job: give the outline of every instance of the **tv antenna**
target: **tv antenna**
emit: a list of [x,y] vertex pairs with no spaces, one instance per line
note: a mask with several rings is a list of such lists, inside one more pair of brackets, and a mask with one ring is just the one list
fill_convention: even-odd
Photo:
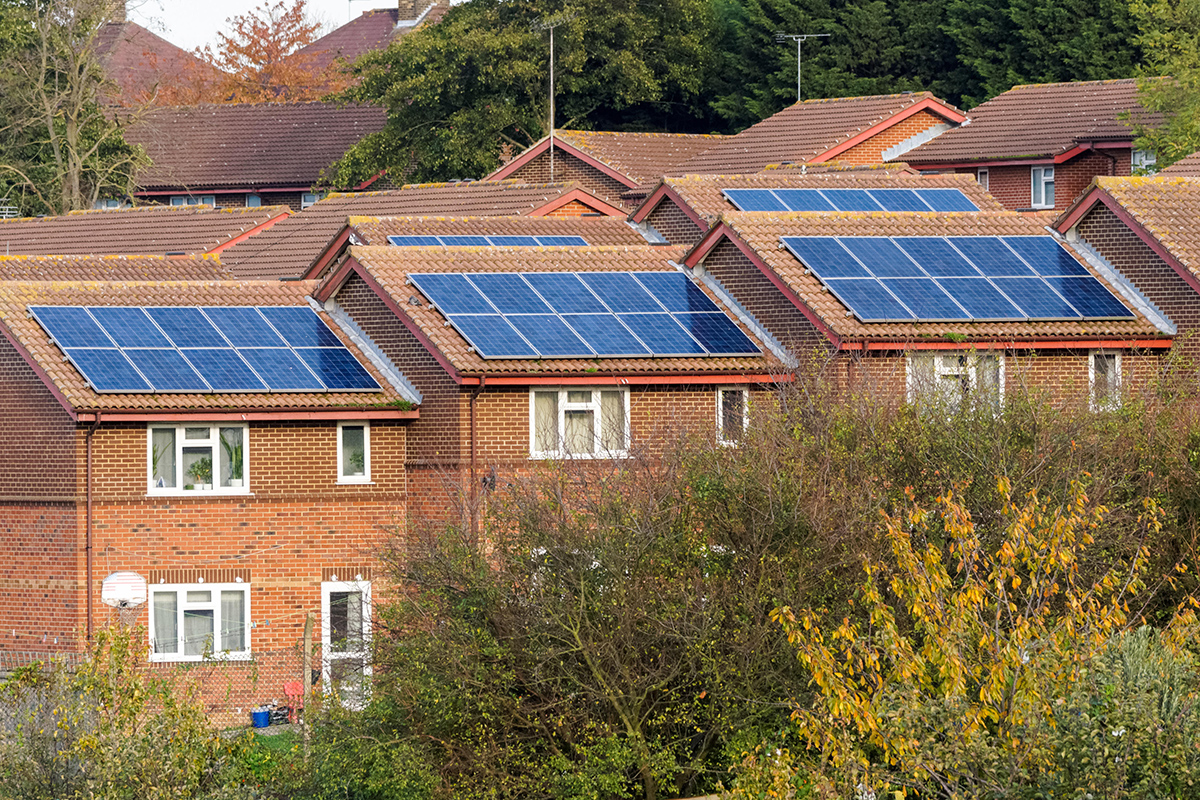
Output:
[[537,32],[549,30],[550,34],[549,83],[549,145],[550,179],[551,184],[555,181],[554,158],[555,104],[554,81],[554,29],[573,20],[578,16],[579,12],[574,12],[562,12],[535,22],[530,26],[531,30]]
[[810,38],[821,38],[831,36],[827,33],[811,34],[787,34],[780,32],[774,34],[776,43],[783,43],[789,40],[795,41],[797,46],[797,102],[802,102],[803,98],[802,93],[802,85],[801,81],[802,75],[802,46],[803,42]]

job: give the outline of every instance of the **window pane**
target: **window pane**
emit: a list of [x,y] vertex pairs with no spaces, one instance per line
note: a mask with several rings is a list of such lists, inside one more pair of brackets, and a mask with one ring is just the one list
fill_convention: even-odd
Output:
[[1118,384],[1116,358],[1116,354],[1095,354],[1093,364],[1093,387],[1094,399],[1097,405],[1102,405],[1112,400],[1115,395]]
[[336,652],[357,652],[363,649],[363,604],[361,592],[330,592],[330,648]]
[[239,427],[220,428],[219,442],[222,450],[221,467],[221,478],[220,485],[224,487],[239,487],[243,485],[244,455],[244,429]]
[[567,403],[590,403],[592,399],[592,395],[591,391],[571,390],[567,392]]
[[201,655],[213,649],[214,619],[214,611],[210,609],[203,609],[189,610],[185,608],[184,613],[184,655]]
[[624,393],[620,391],[601,391],[601,446],[605,451],[614,452],[623,452],[626,447],[626,426]]
[[740,440],[744,429],[745,415],[745,393],[741,390],[721,390],[721,437],[723,441],[731,442]]
[[175,429],[153,429],[151,435],[151,465],[153,478],[152,483],[155,488],[176,488],[176,464]]
[[245,592],[241,590],[221,591],[221,613],[222,619],[220,649],[224,651],[245,651]]
[[558,392],[536,392],[534,398],[534,452],[554,452],[559,449],[558,410]]
[[565,419],[564,442],[566,452],[573,454],[585,454],[594,452],[595,442],[595,433],[594,414],[591,410],[567,411],[563,414]]
[[1032,205],[1039,206],[1043,204],[1042,199],[1042,170],[1036,168],[1032,170]]
[[1046,206],[1053,206],[1055,203],[1055,187],[1053,179],[1053,172],[1049,171],[1048,179],[1044,182],[1044,197]]
[[212,591],[194,590],[186,592],[186,603],[209,603],[212,599]]
[[153,633],[154,639],[154,653],[178,653],[178,613],[177,595],[174,591],[166,592],[156,592],[152,593],[153,597],[154,627]]
[[365,459],[366,455],[365,430],[363,426],[343,426],[341,430],[342,438],[342,459],[343,477],[365,476]]
[[187,427],[185,430],[185,439],[196,440],[207,440],[210,436],[210,428],[206,427]]
[[212,486],[212,447],[184,447],[182,462],[185,488],[189,486],[198,489],[202,486]]
[[986,355],[978,358],[976,369],[976,379],[980,401],[996,406],[1000,403],[1000,394],[1001,360],[996,356]]
[[909,388],[910,394],[913,399],[928,399],[933,395],[936,385],[936,361],[934,356],[923,353],[910,356],[909,379],[910,383]]

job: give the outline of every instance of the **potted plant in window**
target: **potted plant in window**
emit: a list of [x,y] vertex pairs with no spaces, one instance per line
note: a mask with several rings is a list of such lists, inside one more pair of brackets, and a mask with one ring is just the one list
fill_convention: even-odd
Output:
[[212,473],[212,461],[211,457],[205,456],[194,461],[188,469],[188,475],[193,478],[194,487],[202,490],[211,489]]
[[365,452],[361,449],[351,449],[347,455],[347,467],[346,471],[348,476],[361,476],[365,474]]
[[240,439],[235,443],[230,442],[226,437],[222,435],[220,442],[228,463],[230,472],[229,487],[240,488],[243,484],[244,445]]

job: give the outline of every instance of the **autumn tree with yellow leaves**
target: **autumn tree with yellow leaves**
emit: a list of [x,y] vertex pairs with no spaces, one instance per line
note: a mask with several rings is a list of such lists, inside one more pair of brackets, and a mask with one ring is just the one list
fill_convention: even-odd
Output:
[[[1090,503],[1082,483],[1073,482],[1064,503],[1058,506],[1035,493],[1014,501],[1008,481],[997,484],[1003,502],[999,545],[987,549],[970,513],[951,491],[938,498],[936,511],[923,508],[911,498],[906,512],[884,518],[892,559],[870,564],[851,614],[830,628],[821,612],[783,607],[774,612],[811,678],[816,697],[792,713],[806,757],[781,750],[749,757],[741,795],[786,798],[802,791],[825,797],[900,798],[1184,797],[1200,791],[1200,689],[1185,634],[1194,622],[1194,601],[1187,601],[1161,630],[1140,629],[1139,606],[1152,592],[1146,547],[1096,577],[1084,579],[1080,567],[1108,510]],[[1160,530],[1162,511],[1148,498],[1138,521],[1148,541]]]

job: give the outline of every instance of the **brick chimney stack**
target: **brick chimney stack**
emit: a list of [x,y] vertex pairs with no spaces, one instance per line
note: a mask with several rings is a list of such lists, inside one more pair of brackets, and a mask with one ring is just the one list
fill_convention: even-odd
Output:
[[399,20],[412,20],[416,18],[417,12],[416,7],[418,0],[398,0]]
[[110,21],[116,23],[123,23],[127,21],[127,0],[114,0]]

